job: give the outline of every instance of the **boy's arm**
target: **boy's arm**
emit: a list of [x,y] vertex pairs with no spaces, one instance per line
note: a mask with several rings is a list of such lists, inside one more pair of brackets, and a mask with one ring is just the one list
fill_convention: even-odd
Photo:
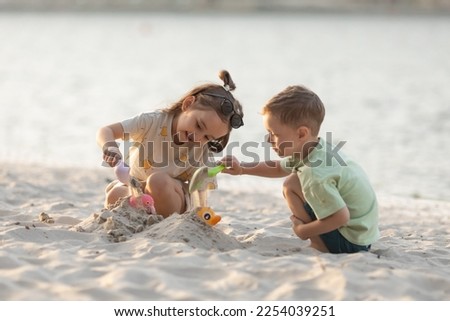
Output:
[[291,216],[291,220],[293,223],[293,229],[296,235],[303,240],[306,240],[312,237],[332,231],[346,224],[350,218],[350,214],[348,208],[344,207],[333,214],[325,218],[320,220],[316,220],[308,223],[304,223],[299,219],[294,216]]
[[265,161],[267,162],[243,163],[240,164],[242,170],[242,174],[274,178],[279,177],[284,177],[290,174],[284,170],[281,166],[279,161]]
[[280,162],[281,161],[252,162],[254,163],[242,163],[237,160],[234,156],[227,156],[221,160],[221,163],[228,167],[222,172],[233,175],[250,175],[266,177],[274,178],[279,177],[284,177],[290,174],[281,167]]
[[100,128],[97,132],[96,140],[103,152],[103,159],[112,167],[116,165],[118,161],[122,158],[118,145],[115,141],[117,139],[123,139],[124,130],[120,123],[116,123]]

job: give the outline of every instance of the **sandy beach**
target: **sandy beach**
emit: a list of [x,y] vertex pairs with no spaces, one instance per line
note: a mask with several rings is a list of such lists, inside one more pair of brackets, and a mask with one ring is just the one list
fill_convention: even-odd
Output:
[[[123,301],[153,300],[158,301],[204,300],[325,301],[399,301],[416,306],[420,299],[446,305],[450,298],[450,147],[445,134],[450,132],[450,69],[448,33],[450,21],[446,15],[344,14],[286,14],[266,12],[246,14],[154,13],[33,13],[1,12],[0,37],[5,42],[0,53],[1,68],[0,79],[0,135],[3,139],[0,151],[0,300],[14,311],[29,310],[33,318],[49,316],[23,307],[37,299],[37,306],[54,310],[53,301]],[[103,189],[113,177],[113,170],[100,166],[101,154],[94,137],[100,126],[130,118],[140,113],[168,106],[191,88],[205,81],[218,81],[217,72],[224,68],[230,71],[237,85],[236,97],[245,105],[244,128],[232,132],[233,154],[245,162],[275,157],[262,147],[265,133],[259,109],[274,94],[291,84],[305,84],[322,97],[327,109],[322,135],[332,133],[334,142],[346,142],[344,152],[363,165],[379,198],[381,237],[368,253],[335,255],[316,252],[292,233],[289,210],[281,195],[281,180],[218,175],[219,188],[210,194],[209,203],[223,220],[213,228],[201,224],[191,216],[174,215],[162,221],[120,207],[116,212],[103,210]],[[369,319],[378,311],[389,311],[380,306],[363,311]],[[103,309],[99,318],[90,319],[106,319]]]
[[[279,192],[281,181],[219,175],[219,188],[210,193],[209,203],[224,219],[212,229],[188,215],[174,215],[160,222],[144,223],[143,228],[126,233],[119,243],[103,228],[92,225],[94,216],[102,214],[103,188],[113,175],[109,169],[55,168],[2,163],[0,174],[0,300],[358,300],[450,300],[450,203],[379,195],[381,237],[369,253],[346,255],[322,254],[308,247],[308,242],[297,239],[291,230],[288,211]],[[259,185],[259,194],[249,192]]]

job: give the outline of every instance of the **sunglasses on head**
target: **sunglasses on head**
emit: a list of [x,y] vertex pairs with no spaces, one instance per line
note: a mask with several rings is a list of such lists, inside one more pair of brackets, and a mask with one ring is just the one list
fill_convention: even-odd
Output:
[[244,125],[243,120],[241,115],[240,115],[235,111],[233,103],[227,98],[221,95],[209,93],[201,93],[207,96],[219,98],[222,98],[223,100],[221,104],[221,111],[223,115],[228,116],[231,114],[230,120],[230,124],[232,128],[236,129]]

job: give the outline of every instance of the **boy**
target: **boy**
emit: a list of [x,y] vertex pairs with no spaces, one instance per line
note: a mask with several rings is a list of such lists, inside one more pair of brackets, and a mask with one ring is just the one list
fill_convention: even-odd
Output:
[[325,115],[325,110],[322,102],[316,94],[303,86],[290,86],[269,100],[262,111],[264,125],[268,132],[268,140],[279,156],[284,157],[281,161],[270,161],[258,163],[240,163],[232,156],[225,157],[222,162],[229,167],[222,172],[234,175],[246,174],[268,177],[281,177],[288,176],[283,185],[283,194],[292,213],[291,219],[293,231],[302,240],[310,239],[312,247],[322,252],[341,253],[351,253],[370,250],[371,244],[379,238],[377,199],[367,177],[362,168],[350,159],[339,153],[338,149],[318,136],[320,127]]

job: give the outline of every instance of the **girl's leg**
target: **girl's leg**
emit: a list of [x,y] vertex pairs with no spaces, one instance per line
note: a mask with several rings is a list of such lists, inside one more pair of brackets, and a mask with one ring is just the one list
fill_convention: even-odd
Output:
[[112,186],[108,186],[105,191],[106,196],[105,199],[105,205],[104,203],[105,208],[115,204],[120,198],[125,197],[129,195],[129,188],[126,186],[118,184]]
[[183,183],[179,180],[173,178],[163,172],[158,172],[149,176],[146,183],[145,192],[151,195],[154,199],[156,212],[160,215],[166,217],[174,213],[184,213],[186,206],[186,202],[183,187]]
[[[283,185],[283,194],[286,200],[287,204],[291,211],[293,215],[299,219],[304,223],[308,223],[312,221],[304,206],[306,201],[304,197],[299,179],[295,172],[287,177]],[[327,248],[322,240],[320,236],[315,236],[310,238],[311,243],[311,247],[312,247],[322,252],[329,252]]]

